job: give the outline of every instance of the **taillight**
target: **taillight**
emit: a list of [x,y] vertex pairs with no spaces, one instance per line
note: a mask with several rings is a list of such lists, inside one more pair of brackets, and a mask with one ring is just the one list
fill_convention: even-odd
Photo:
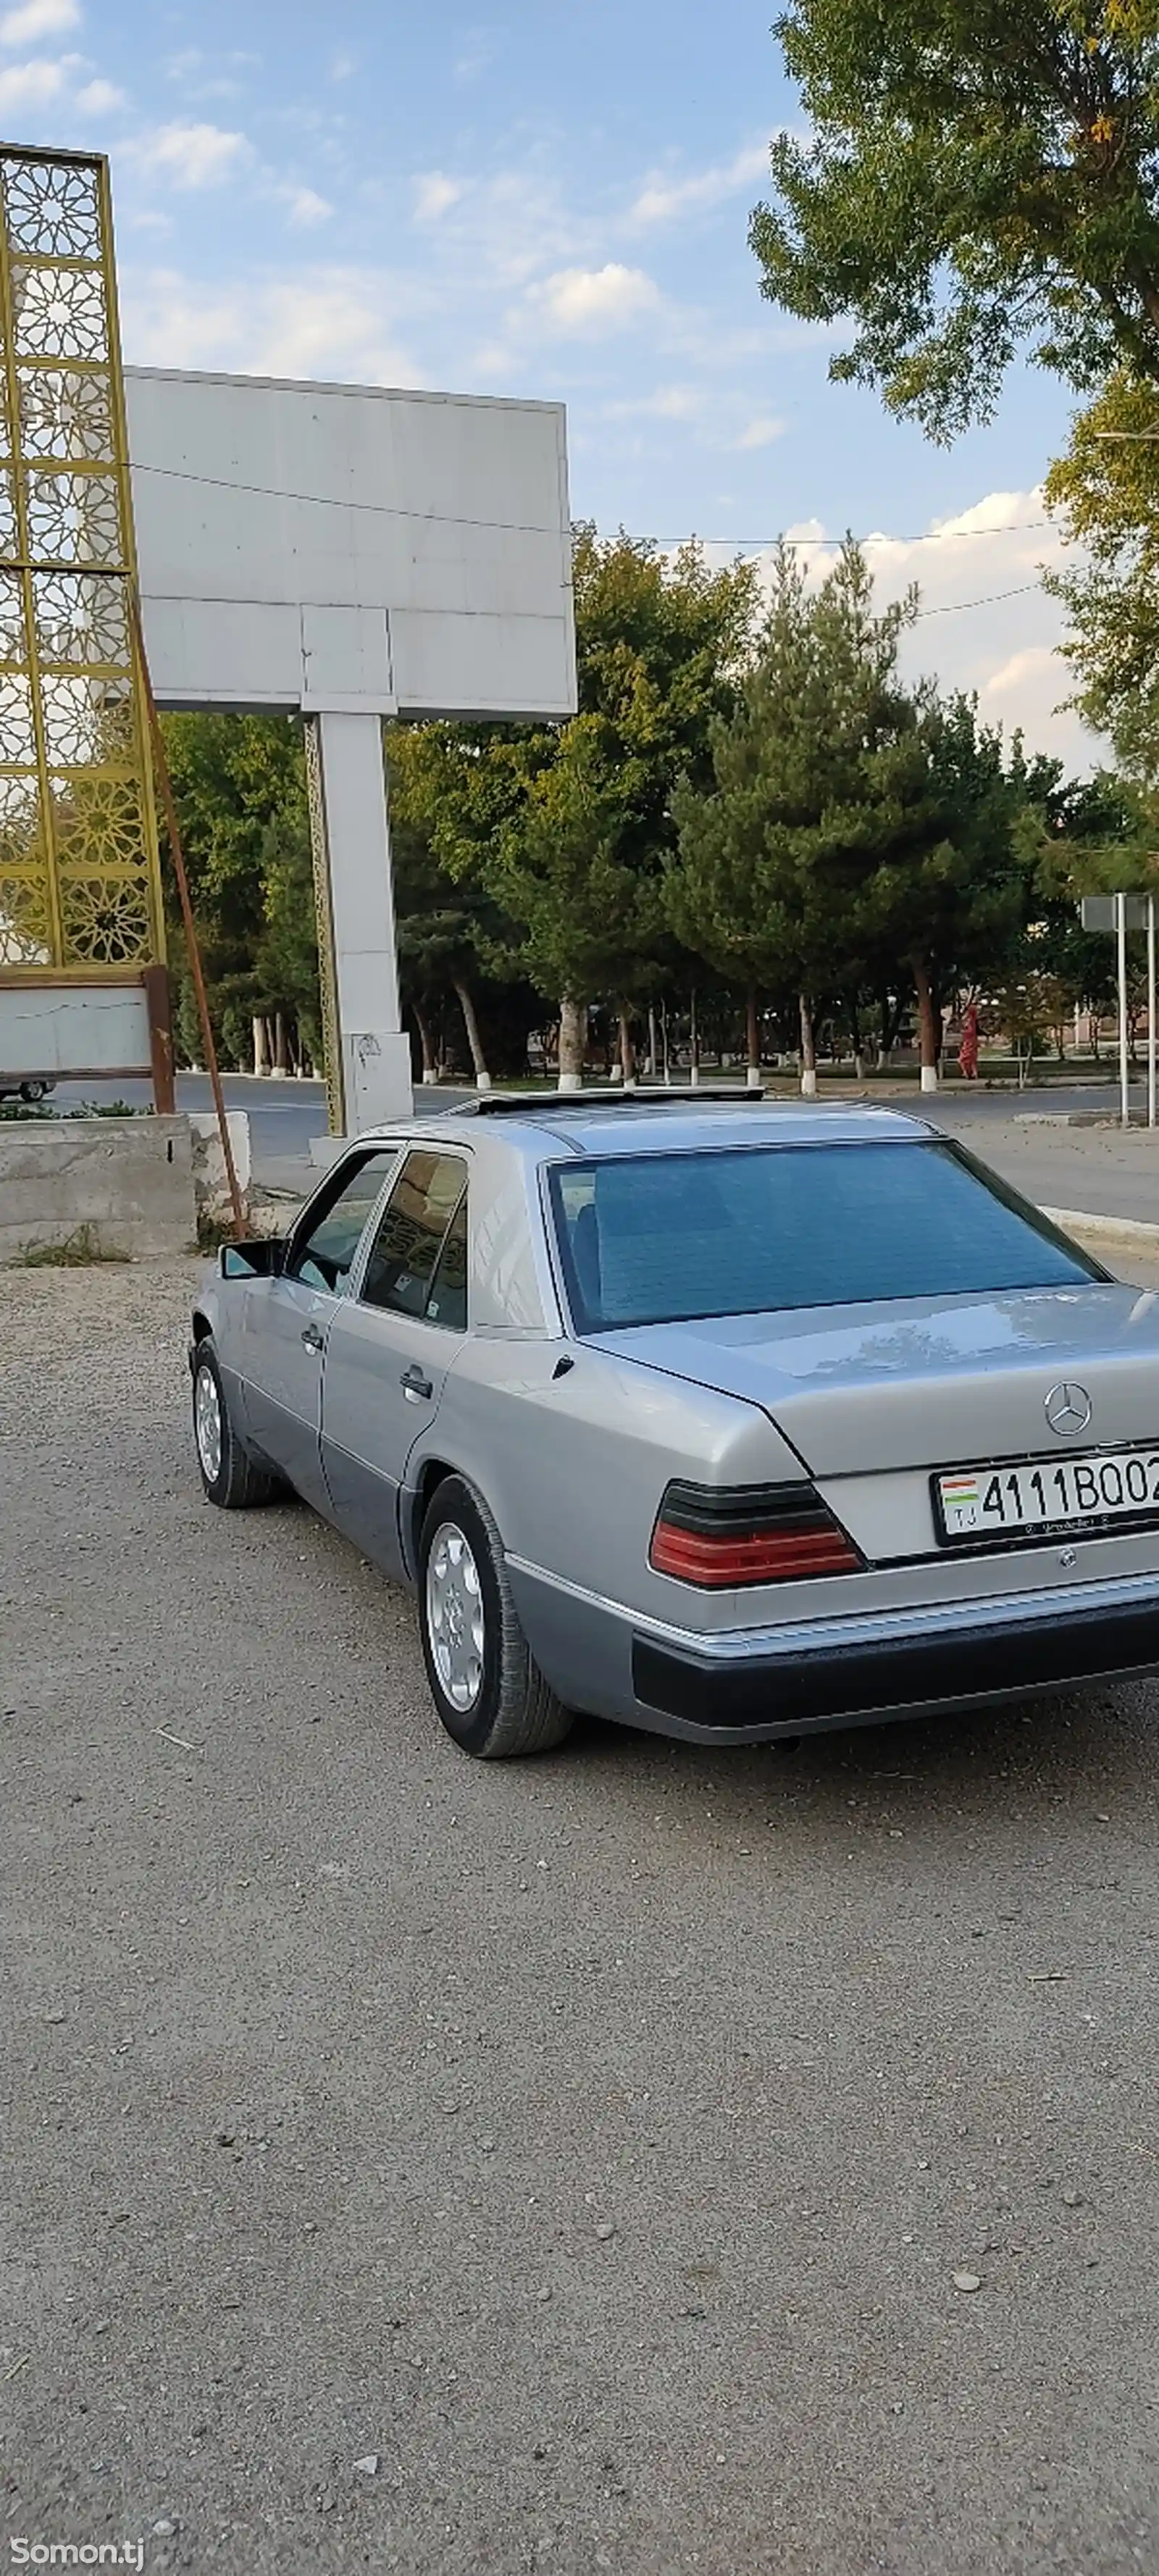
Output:
[[810,1483],[720,1489],[674,1481],[666,1489],[652,1536],[649,1561],[656,1571],[698,1587],[719,1588],[768,1583],[860,1570],[864,1560]]

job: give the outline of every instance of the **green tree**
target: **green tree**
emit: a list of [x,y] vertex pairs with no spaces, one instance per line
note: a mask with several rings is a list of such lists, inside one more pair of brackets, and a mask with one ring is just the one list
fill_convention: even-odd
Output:
[[1021,795],[1019,755],[1007,768],[1000,731],[979,725],[976,702],[960,692],[943,701],[928,687],[920,693],[913,745],[904,801],[898,806],[896,838],[867,887],[864,907],[871,945],[905,962],[916,990],[923,1088],[935,1081],[941,1050],[942,1007],[960,986],[986,981],[1009,954],[1025,919],[1026,886],[1016,841]]
[[771,596],[755,662],[740,684],[733,711],[717,720],[712,736],[713,777],[706,788],[687,782],[673,799],[680,847],[666,875],[669,915],[681,939],[749,992],[749,1068],[756,1062],[756,996],[759,987],[797,987],[804,1085],[815,1088],[814,1019],[819,998],[858,981],[883,932],[870,896],[876,871],[929,793],[916,706],[897,680],[898,638],[916,614],[916,594],[874,615],[870,579],[861,550],[850,542],[820,588],[811,592],[794,551],[781,547],[773,565]]
[[854,326],[830,363],[831,376],[879,386],[889,407],[942,440],[995,412],[1004,373],[1019,347],[1087,392],[1120,362],[1137,378],[1159,379],[1159,6],[1152,0],[880,0],[794,0],[775,23],[789,71],[799,84],[811,128],[806,140],[784,133],[772,143],[773,201],[756,209],[750,230],[766,296],[804,319]]
[[424,1080],[435,1079],[435,1030],[445,996],[452,995],[461,1016],[477,1087],[490,1088],[491,1076],[478,1006],[487,980],[508,975],[514,934],[491,901],[469,878],[458,885],[439,864],[433,852],[425,812],[427,749],[422,728],[393,727],[387,736],[391,789],[391,828],[396,924],[401,996],[413,1015],[421,1043]]
[[1068,541],[1083,549],[1074,566],[1045,575],[1046,587],[1065,607],[1071,629],[1062,649],[1079,682],[1072,702],[1088,724],[1108,736],[1126,773],[1149,785],[1159,785],[1159,397],[1154,386],[1133,380],[1117,369],[1098,399],[1074,420],[1067,453],[1050,467],[1044,494]]
[[666,560],[650,543],[620,535],[607,541],[581,525],[573,543],[580,714],[561,729],[421,727],[406,746],[408,818],[424,832],[437,865],[460,887],[475,885],[515,926],[511,962],[561,1008],[561,1069],[572,1079],[581,1067],[588,1002],[609,995],[619,1014],[624,1072],[631,1070],[630,1016],[657,988],[674,961],[660,898],[664,865],[676,842],[670,801],[680,776],[707,776],[711,719],[728,704],[751,632],[756,601],[756,569],[743,563],[712,571],[695,545]]
[[[1041,1025],[1051,1028],[1061,1056],[1065,1018],[1078,1006],[1089,1011],[1096,1032],[1099,1018],[1115,1011],[1117,998],[1116,951],[1112,937],[1083,931],[1079,910],[1082,894],[1159,891],[1149,799],[1120,778],[1103,771],[1084,781],[1067,781],[1058,762],[1041,757],[1027,765],[1020,782],[1023,808],[1019,840],[1027,872],[1024,930],[1010,961],[1007,980],[1024,984],[1034,995]],[[1141,1007],[1145,999],[1145,968],[1132,943],[1128,951],[1132,1000]]]
[[263,838],[261,864],[263,921],[254,954],[254,974],[260,1012],[286,1015],[293,1021],[302,1054],[312,1066],[322,1066],[323,1048],[312,848],[308,821],[295,802],[271,821]]
[[[303,1032],[310,1054],[316,1054],[317,1012],[316,956],[312,971],[306,957],[314,942],[302,733],[295,719],[191,713],[166,716],[163,725],[215,1034],[228,1061],[245,1062],[266,1016],[310,1023]],[[187,1057],[200,1054],[200,1039],[175,890],[167,871],[167,892],[178,1043]]]

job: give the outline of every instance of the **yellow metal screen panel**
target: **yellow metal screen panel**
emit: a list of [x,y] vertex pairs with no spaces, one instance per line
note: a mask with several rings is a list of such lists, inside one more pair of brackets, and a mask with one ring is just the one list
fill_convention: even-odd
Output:
[[162,959],[163,919],[145,704],[134,650],[129,590],[136,577],[107,162],[103,158],[0,147],[0,978],[95,982]]

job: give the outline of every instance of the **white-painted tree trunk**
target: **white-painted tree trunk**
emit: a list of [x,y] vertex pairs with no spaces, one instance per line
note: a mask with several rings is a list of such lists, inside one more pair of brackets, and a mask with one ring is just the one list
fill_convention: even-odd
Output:
[[587,1037],[587,1003],[572,997],[564,997],[560,1003],[558,1087],[561,1092],[576,1092],[582,1089]]
[[760,1023],[757,992],[754,985],[748,991],[746,1013],[747,1053],[746,1087],[752,1091],[761,1088],[760,1053]]
[[812,1098],[817,1094],[817,1082],[815,1038],[811,1005],[807,996],[802,992],[799,996],[799,1009],[801,1044],[801,1096]]

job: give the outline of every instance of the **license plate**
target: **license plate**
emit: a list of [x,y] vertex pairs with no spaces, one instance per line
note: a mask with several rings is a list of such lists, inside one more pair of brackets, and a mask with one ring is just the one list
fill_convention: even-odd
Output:
[[933,1481],[943,1540],[949,1543],[1015,1536],[1023,1532],[1107,1524],[1126,1518],[1159,1517],[1159,1450],[1155,1448],[1081,1457],[1051,1458],[1000,1467],[985,1467],[938,1474]]

